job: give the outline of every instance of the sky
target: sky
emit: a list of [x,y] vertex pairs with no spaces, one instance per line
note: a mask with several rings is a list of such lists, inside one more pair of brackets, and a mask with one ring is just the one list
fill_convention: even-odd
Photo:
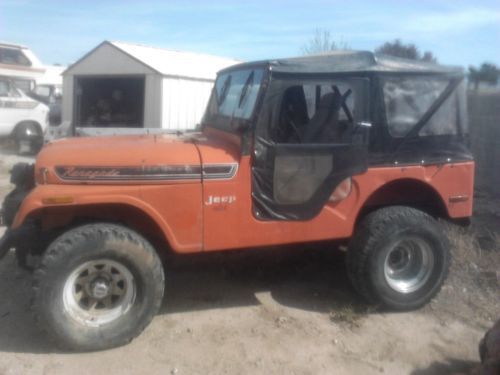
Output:
[[178,0],[166,1],[110,1],[104,0],[70,1],[0,0],[0,40],[29,46],[44,64],[68,64],[74,62],[104,40],[125,41],[173,49],[212,54],[247,61],[270,58],[289,57],[302,54],[301,48],[314,36],[316,29],[329,30],[334,41],[347,43],[352,49],[372,50],[385,42],[399,38],[406,43],[414,43],[423,51],[431,51],[441,63],[466,66],[479,64],[486,61],[500,65],[500,0],[421,0],[417,1],[393,0],[320,0],[298,1],[294,0],[216,1],[182,1]]

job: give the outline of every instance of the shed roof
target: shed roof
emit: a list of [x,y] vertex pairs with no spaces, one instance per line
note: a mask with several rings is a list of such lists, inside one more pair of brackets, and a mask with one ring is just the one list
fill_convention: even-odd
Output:
[[399,58],[375,53],[368,51],[339,50],[317,55],[305,56],[261,61],[245,63],[234,66],[234,68],[240,68],[261,65],[267,65],[273,72],[290,73],[333,73],[366,72],[392,72],[415,73],[432,73],[455,74],[462,74],[464,70],[460,67],[439,65],[439,64],[406,59]]
[[113,41],[104,41],[68,68],[63,74],[69,73],[73,68],[92,54],[96,50],[105,46],[110,46],[117,49],[129,57],[143,64],[154,71],[162,75],[167,76],[185,77],[189,78],[200,79],[214,80],[216,76],[216,72],[235,64],[240,63],[240,61],[232,59],[209,55],[196,53],[173,50],[148,46],[123,42]]

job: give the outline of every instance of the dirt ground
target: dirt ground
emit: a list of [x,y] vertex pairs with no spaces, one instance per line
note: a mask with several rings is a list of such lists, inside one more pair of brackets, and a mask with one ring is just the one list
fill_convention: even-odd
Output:
[[[440,294],[428,305],[419,311],[404,313],[388,313],[364,304],[350,287],[344,269],[344,254],[325,245],[296,246],[291,248],[218,255],[172,258],[166,267],[166,293],[161,311],[142,335],[127,346],[102,352],[79,354],[60,352],[35,326],[29,308],[31,293],[31,274],[17,267],[13,254],[9,254],[0,264],[0,374],[151,374],[444,374],[467,369],[479,363],[478,342],[484,333],[500,316],[500,199],[479,194],[476,198],[476,214],[472,227],[467,229],[446,225],[453,245],[454,259],[450,275]],[[19,158],[5,151],[0,156],[0,199],[10,190],[7,171]]]

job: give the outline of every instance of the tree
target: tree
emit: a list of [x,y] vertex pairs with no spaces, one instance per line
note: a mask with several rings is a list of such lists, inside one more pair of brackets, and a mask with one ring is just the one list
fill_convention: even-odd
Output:
[[485,82],[494,85],[498,83],[500,73],[500,69],[494,64],[485,62],[478,68],[471,66],[469,68],[469,81],[474,84],[474,90],[477,91],[480,82]]
[[409,59],[429,62],[436,63],[438,59],[429,51],[425,51],[422,55],[418,48],[412,43],[405,44],[399,39],[395,39],[394,41],[385,43],[381,46],[375,49],[375,52],[388,55]]
[[325,29],[317,29],[313,38],[312,38],[300,49],[304,55],[310,55],[319,54],[331,51],[342,49],[349,49],[350,47],[346,42],[341,39],[339,42],[336,42],[332,39],[330,31]]

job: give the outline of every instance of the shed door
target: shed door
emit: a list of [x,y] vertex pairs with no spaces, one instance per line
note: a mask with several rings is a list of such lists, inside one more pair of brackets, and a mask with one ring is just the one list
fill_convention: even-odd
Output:
[[253,174],[254,213],[260,219],[308,220],[318,215],[340,183],[346,179],[366,171],[368,164],[368,139],[369,123],[366,119],[368,115],[368,79],[353,79],[301,82],[285,81],[272,84],[268,96],[279,98],[267,132],[269,140],[257,136]]
[[75,92],[75,103],[74,124],[78,127],[96,127],[137,128],[142,128],[144,124],[145,82],[145,76],[78,76],[74,78],[76,83]]

